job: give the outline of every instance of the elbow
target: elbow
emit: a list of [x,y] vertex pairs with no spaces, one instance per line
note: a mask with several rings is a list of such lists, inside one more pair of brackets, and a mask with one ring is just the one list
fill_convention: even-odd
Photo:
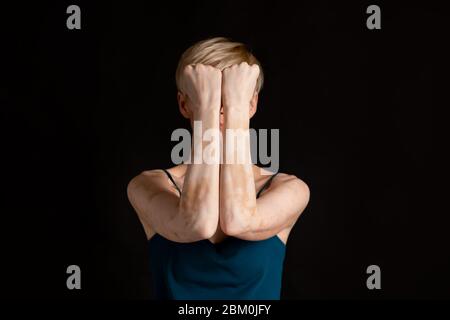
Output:
[[222,231],[228,236],[236,237],[240,235],[241,235],[247,231],[247,228],[239,224],[233,223],[235,224],[229,223],[222,223],[221,226]]
[[209,239],[215,234],[217,227],[217,222],[215,226],[211,223],[203,223],[199,221],[189,223],[185,221],[183,224],[183,227],[177,228],[175,231],[174,228],[170,228],[173,235],[174,241],[184,243],[189,243]]
[[243,233],[243,228],[242,228],[235,224],[226,224],[222,223],[221,226],[222,231],[228,236],[236,237],[237,236]]
[[248,213],[248,215],[243,214],[242,210],[236,215],[227,215],[230,217],[240,217],[239,219],[233,218],[227,218],[225,217],[220,219],[220,226],[222,230],[226,235],[235,237],[247,232],[250,230],[249,220],[246,219],[247,215],[250,220],[254,214],[252,210]]
[[190,241],[197,241],[211,238],[215,234],[217,230],[218,224],[218,215],[211,214],[213,212],[208,212],[209,214],[202,214],[197,211],[193,211],[189,209],[184,208],[180,213],[184,218],[184,228],[191,237]]
[[204,223],[200,222],[197,222],[195,226],[191,228],[191,232],[189,232],[190,237],[193,237],[188,241],[191,242],[198,241],[212,238],[215,233],[216,233],[217,229],[217,221],[215,224],[211,222]]
[[215,233],[217,228],[215,226],[214,228],[210,226],[204,226],[197,228],[197,229],[195,233],[196,239],[195,241],[208,239],[212,238]]

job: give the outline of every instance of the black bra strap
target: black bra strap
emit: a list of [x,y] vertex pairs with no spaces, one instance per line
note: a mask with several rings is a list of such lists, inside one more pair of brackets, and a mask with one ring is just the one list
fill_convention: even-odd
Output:
[[174,185],[178,191],[181,197],[181,191],[178,186],[175,182],[173,178],[169,172],[165,169],[162,169],[166,174],[170,180]]
[[258,199],[260,195],[262,191],[263,191],[269,186],[273,179],[278,173],[278,172],[274,174],[270,177],[259,191],[257,194],[257,197]]

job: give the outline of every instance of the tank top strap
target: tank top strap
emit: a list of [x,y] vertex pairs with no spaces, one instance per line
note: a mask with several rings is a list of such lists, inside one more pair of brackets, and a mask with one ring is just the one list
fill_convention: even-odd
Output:
[[163,169],[162,169],[168,177],[175,187],[179,193],[180,197],[181,195],[181,191],[177,184],[175,182],[172,176],[168,171],[169,170]]
[[259,198],[259,197],[262,192],[263,191],[270,185],[273,179],[278,173],[278,172],[274,174],[265,182],[265,183],[262,188],[261,188],[257,194],[257,198]]
[[[262,188],[258,191],[257,196],[258,199],[260,195],[267,187],[269,187],[273,179],[278,173],[278,172],[274,174],[264,183],[264,184]],[[162,169],[165,173],[169,179],[173,184],[181,196],[181,191],[180,189],[174,180],[171,174],[166,169]]]

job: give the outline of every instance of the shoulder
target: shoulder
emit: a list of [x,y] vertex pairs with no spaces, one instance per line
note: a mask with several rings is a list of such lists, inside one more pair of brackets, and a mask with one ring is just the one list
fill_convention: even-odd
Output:
[[148,219],[146,218],[149,212],[149,201],[159,192],[157,191],[163,188],[158,188],[158,185],[162,185],[162,180],[165,173],[161,170],[154,169],[156,170],[146,170],[137,175],[130,180],[127,186],[127,193],[128,199],[137,214],[146,234],[148,240],[155,234]]
[[170,192],[179,195],[178,188],[182,187],[184,178],[183,177],[186,168],[181,165],[173,167],[164,170],[160,169],[147,170],[142,172],[138,175],[131,179],[132,180],[128,183],[127,190],[129,197],[134,191],[145,190],[146,194],[155,194],[159,192]]
[[279,172],[275,174],[262,168],[260,168],[259,176],[258,179],[262,180],[266,185],[265,192],[270,193],[276,194],[279,199],[284,202],[286,201],[290,203],[297,203],[301,207],[306,206],[309,201],[310,195],[310,190],[306,182],[305,182],[300,178],[292,174]]
[[159,169],[155,169],[153,170],[147,170],[143,171],[131,179],[128,184],[128,187],[132,187],[136,186],[136,185],[144,182],[153,180],[159,177],[163,174],[163,171]]
[[163,183],[165,174],[162,170],[158,169],[150,170],[143,171],[139,174],[132,178],[129,182],[127,186],[127,190],[129,198],[136,191],[140,189],[151,189]]
[[275,186],[283,185],[295,191],[297,191],[305,194],[309,196],[310,191],[308,186],[307,183],[295,175],[286,173],[281,173],[281,172],[276,174],[272,180],[272,185]]
[[272,180],[269,188],[275,190],[280,190],[280,195],[287,201],[293,203],[297,203],[300,208],[304,208],[308,204],[310,197],[310,189],[306,182],[305,182],[300,178],[295,175],[286,173],[278,173]]
[[275,197],[277,197],[278,208],[282,208],[290,213],[289,216],[289,225],[278,233],[278,237],[286,244],[289,235],[294,225],[309,203],[310,195],[310,191],[307,183],[295,175],[287,173],[277,173],[272,180],[270,187],[272,190]]

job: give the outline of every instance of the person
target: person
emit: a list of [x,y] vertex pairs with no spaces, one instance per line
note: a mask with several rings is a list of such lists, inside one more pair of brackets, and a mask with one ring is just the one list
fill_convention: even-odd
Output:
[[[158,169],[145,171],[132,179],[127,188],[128,197],[142,224],[149,242],[151,270],[156,299],[280,299],[282,274],[286,247],[290,231],[309,202],[309,189],[305,182],[291,174],[279,173],[274,174],[248,161],[203,161],[198,163],[176,165],[168,169]],[[263,85],[263,75],[261,64],[245,45],[227,38],[219,37],[200,41],[185,51],[181,57],[176,71],[177,99],[181,114],[192,122],[201,121],[203,130],[217,130],[223,134],[227,129],[249,131],[249,121],[257,109],[258,96]],[[250,142],[247,134],[240,149],[231,147],[231,140],[224,135],[222,143],[217,145],[223,157],[228,147],[232,154],[250,155]],[[206,145],[204,140],[193,144],[192,154]]]

